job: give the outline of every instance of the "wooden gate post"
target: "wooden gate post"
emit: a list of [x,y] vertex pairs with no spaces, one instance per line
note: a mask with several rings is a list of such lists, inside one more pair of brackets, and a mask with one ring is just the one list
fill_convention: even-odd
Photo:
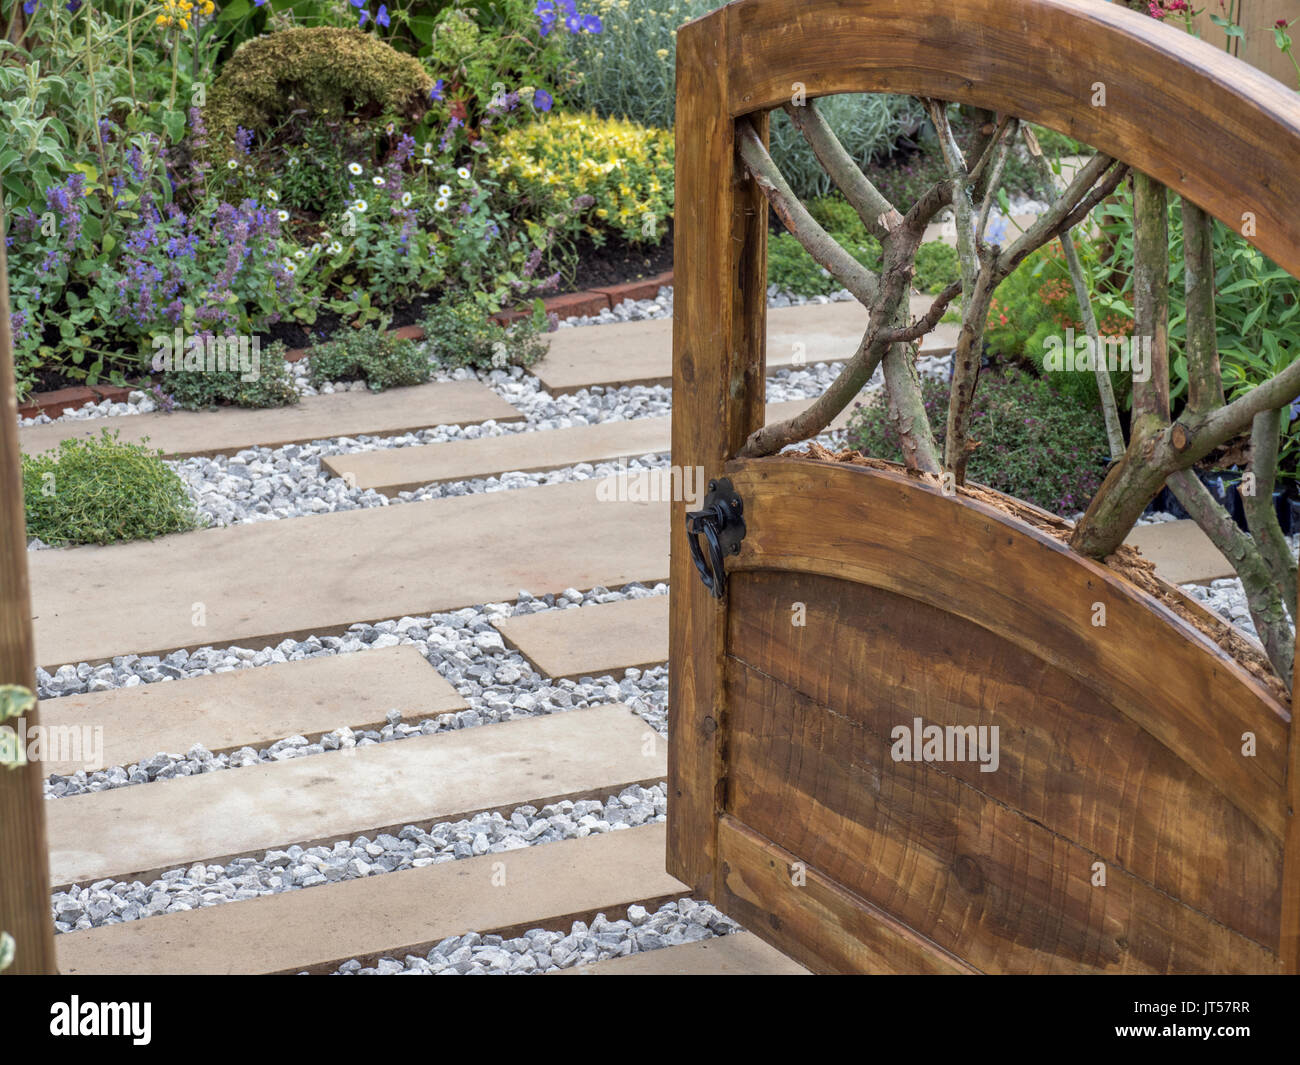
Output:
[[[685,532],[685,512],[700,508],[706,482],[723,474],[723,465],[763,422],[765,395],[766,242],[768,209],[764,196],[739,163],[734,121],[728,112],[728,46],[725,8],[681,27],[677,39],[676,184],[675,196],[672,457],[675,484],[697,487],[702,498],[688,501],[673,491],[671,553],[669,811],[667,870],[705,895],[715,883],[717,814],[721,809],[725,776],[719,736],[725,613],[703,585],[693,566]],[[751,116],[761,136],[767,140],[766,114]]]
[[[0,768],[0,930],[15,937],[16,957],[9,973],[55,973],[56,967],[50,900],[41,762],[34,762],[15,769]],[[5,219],[0,201],[0,684],[34,685],[35,669],[28,576],[24,503],[17,423],[17,408],[4,235]],[[38,724],[35,705],[25,716],[28,733]]]

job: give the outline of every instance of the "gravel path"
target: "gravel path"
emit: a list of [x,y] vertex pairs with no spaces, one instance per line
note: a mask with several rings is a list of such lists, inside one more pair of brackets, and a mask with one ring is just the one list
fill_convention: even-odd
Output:
[[447,613],[354,625],[341,636],[312,636],[300,641],[286,639],[274,647],[251,648],[236,646],[175,652],[164,657],[126,655],[96,667],[85,663],[63,665],[53,674],[37,669],[38,695],[43,701],[86,692],[105,691],[303,659],[412,644],[469,703],[469,710],[406,720],[394,709],[382,729],[354,732],[345,722],[313,743],[303,736],[285,737],[264,747],[214,754],[197,745],[184,752],[159,752],[138,763],[46,779],[46,797],[52,799],[161,780],[319,754],[325,752],[622,701],[661,734],[667,735],[667,668],[620,670],[597,677],[552,681],[537,672],[519,652],[506,648],[491,619],[667,594],[665,583],[650,587],[635,583],[613,591],[601,587],[536,598],[523,591],[514,603],[488,604]]
[[169,870],[150,883],[106,879],[53,894],[51,903],[57,932],[63,933],[308,888],[569,839],[573,839],[665,821],[666,813],[666,785],[658,784],[647,789],[636,784],[604,800],[562,801],[539,808],[524,804],[504,814],[496,810],[458,821],[405,826],[396,833],[340,840],[329,846],[291,846],[265,852],[261,858],[240,858],[223,865],[201,863]]
[[666,903],[653,913],[638,905],[628,906],[627,919],[610,921],[600,912],[589,924],[576,920],[567,931],[534,929],[519,937],[504,939],[498,935],[468,934],[443,940],[425,956],[409,955],[402,959],[382,957],[373,968],[363,968],[356,959],[343,963],[334,975],[485,975],[542,973],[739,932],[740,927],[711,905],[688,898]]

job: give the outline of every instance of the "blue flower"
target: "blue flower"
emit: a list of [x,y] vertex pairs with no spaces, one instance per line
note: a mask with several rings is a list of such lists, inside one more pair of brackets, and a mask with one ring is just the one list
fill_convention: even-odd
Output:
[[72,14],[76,14],[82,5],[83,0],[69,0],[65,5],[66,9]]
[[604,28],[601,19],[593,13],[582,17],[583,28],[589,33],[594,34],[600,34]]
[[553,105],[553,99],[550,94],[543,90],[539,89],[534,91],[533,101],[533,105],[536,110],[544,112],[549,112]]
[[29,15],[33,14],[39,5],[39,0],[25,0],[23,7],[24,12]]
[[349,0],[350,3],[355,7],[359,9],[363,8],[365,6],[366,0]]
[[445,85],[444,79],[438,78],[429,92],[430,100],[439,101],[443,100]]
[[375,17],[376,24],[386,27],[390,26],[390,20],[386,5],[381,4]]
[[366,21],[369,16],[368,11],[363,8],[360,13],[358,25],[363,27]]
[[556,19],[553,0],[538,0],[533,11],[539,17],[540,25],[539,30],[542,37],[548,36],[554,26]]

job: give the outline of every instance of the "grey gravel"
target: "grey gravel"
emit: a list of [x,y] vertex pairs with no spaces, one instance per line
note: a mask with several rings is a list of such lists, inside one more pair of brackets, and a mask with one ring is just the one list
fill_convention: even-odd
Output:
[[374,966],[364,967],[356,958],[341,964],[334,975],[514,975],[543,973],[736,933],[742,928],[708,903],[687,898],[665,903],[652,914],[639,905],[629,906],[627,918],[612,921],[599,912],[589,924],[577,920],[565,930],[534,929],[511,939],[474,932],[444,939],[424,955],[408,955],[401,959],[384,956]]
[[522,654],[505,647],[491,619],[667,594],[667,586],[635,583],[613,590],[601,587],[536,597],[523,590],[515,601],[465,608],[458,611],[354,625],[340,635],[281,641],[278,645],[259,648],[235,646],[174,652],[165,656],[119,656],[102,665],[66,664],[51,673],[37,669],[37,694],[41,700],[269,665],[289,661],[408,644],[413,645],[470,704],[467,710],[407,721],[392,712],[382,728],[356,732],[350,726],[359,722],[339,721],[339,727],[311,742],[303,736],[286,737],[261,749],[250,747],[215,754],[196,744],[185,753],[161,752],[138,763],[46,779],[45,796],[52,799],[167,779],[313,755],[337,750],[622,701],[661,734],[667,735],[667,668],[661,666],[553,682],[539,674]]
[[168,870],[149,884],[108,879],[54,893],[50,903],[57,933],[65,933],[138,919],[148,915],[177,912],[354,879],[358,879],[476,856],[628,829],[665,820],[667,787],[661,783],[648,788],[635,784],[604,800],[565,800],[539,808],[528,804],[512,809],[508,816],[497,810],[457,821],[405,826],[395,833],[384,833],[305,848],[295,844],[264,852],[261,858],[239,857],[223,865],[198,863]]

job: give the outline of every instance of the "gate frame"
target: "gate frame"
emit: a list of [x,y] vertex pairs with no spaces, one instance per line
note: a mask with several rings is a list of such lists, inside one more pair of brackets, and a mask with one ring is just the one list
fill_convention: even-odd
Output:
[[[749,435],[764,423],[765,390],[767,201],[738,158],[736,124],[747,116],[766,141],[769,113],[802,89],[807,99],[849,92],[893,92],[941,99],[1009,113],[1070,135],[1148,174],[1236,230],[1249,212],[1256,228],[1250,242],[1293,275],[1300,276],[1300,226],[1279,175],[1300,174],[1300,98],[1270,77],[1181,31],[1105,0],[736,0],[678,30],[677,65],[672,457],[675,468],[702,467],[706,479],[721,477]],[[719,820],[726,806],[725,693],[722,686],[726,611],[696,576],[685,533],[686,500],[673,500],[671,526],[668,870],[703,897],[720,898]],[[1293,724],[1289,742],[1280,953],[1286,972],[1300,972],[1300,747]],[[1093,106],[1100,87],[1105,106]],[[1292,721],[1300,703],[1293,692]]]

